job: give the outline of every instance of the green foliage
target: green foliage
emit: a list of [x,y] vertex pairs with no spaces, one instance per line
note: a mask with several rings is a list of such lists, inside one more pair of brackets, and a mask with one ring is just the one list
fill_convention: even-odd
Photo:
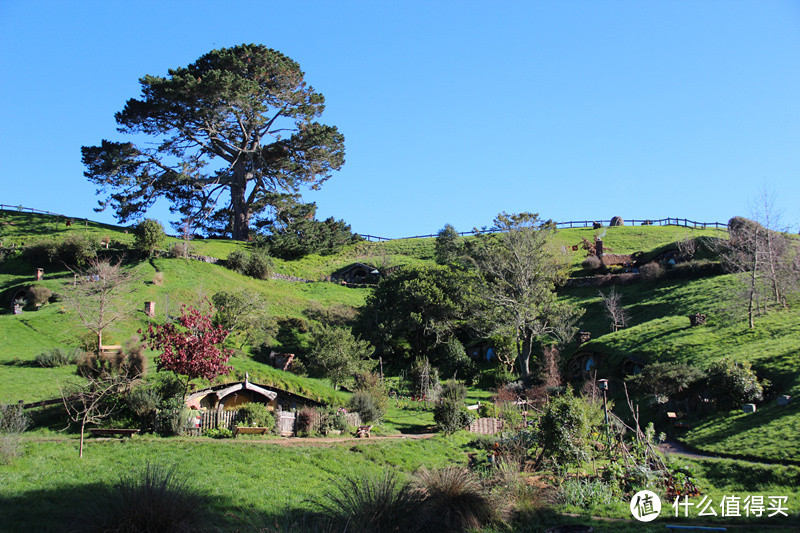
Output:
[[600,479],[593,480],[577,478],[569,478],[559,486],[555,497],[558,503],[583,509],[589,510],[599,506],[611,503],[615,498],[613,487]]
[[238,409],[236,421],[238,425],[253,427],[262,427],[270,429],[275,425],[275,418],[264,404],[256,402],[249,402]]
[[452,225],[447,224],[438,232],[434,246],[435,250],[434,255],[436,262],[441,265],[455,264],[460,259],[463,253],[463,246],[461,238]]
[[705,376],[704,372],[697,368],[686,364],[669,362],[665,363],[654,363],[645,366],[641,373],[626,380],[633,390],[651,394],[661,399],[661,403],[686,391]]
[[434,408],[434,419],[440,431],[446,434],[450,434],[465,428],[473,419],[471,412],[466,409],[463,400],[459,400],[452,397],[444,397],[438,400]]
[[226,439],[233,438],[233,433],[230,429],[226,428],[211,428],[204,431],[204,436],[215,439]]
[[22,433],[27,429],[30,424],[30,419],[22,409],[20,405],[4,405],[0,404],[0,463],[9,463],[20,454],[21,437]]
[[348,406],[351,411],[359,413],[363,424],[368,424],[379,420],[383,414],[379,407],[378,403],[371,393],[363,391],[354,393],[350,400]]
[[96,242],[81,234],[70,234],[62,240],[46,239],[25,247],[22,253],[23,258],[40,266],[47,266],[64,267],[64,265],[81,268],[89,264],[91,260],[95,258],[98,246]]
[[370,371],[375,365],[374,361],[369,359],[375,349],[368,342],[358,339],[348,330],[341,328],[323,326],[315,333],[315,344],[310,354],[309,361],[309,367],[311,371],[330,380],[335,388],[344,384],[352,384],[355,375],[360,372]]
[[314,204],[302,204],[309,209],[300,216],[293,217],[289,223],[282,227],[272,227],[272,233],[264,238],[264,242],[272,255],[287,260],[294,260],[313,253],[317,253],[321,255],[331,255],[336,253],[344,247],[363,240],[351,231],[351,227],[342,220],[335,220],[332,216],[322,222],[312,217],[316,208]]
[[165,240],[166,236],[164,229],[160,222],[154,219],[146,219],[140,222],[135,226],[133,231],[134,237],[134,247],[145,254],[152,255],[154,251],[162,246]]
[[748,362],[737,363],[727,358],[723,358],[710,366],[708,373],[708,387],[716,396],[719,406],[730,408],[736,407],[742,404],[761,400],[763,396],[763,388]]
[[274,264],[271,258],[265,250],[258,249],[249,253],[239,250],[230,253],[226,261],[226,266],[232,270],[257,279],[268,279],[274,271]]
[[[252,217],[264,216],[272,208],[278,217],[285,191],[296,194],[302,186],[317,188],[344,164],[344,138],[335,128],[314,121],[324,110],[324,97],[304,82],[304,74],[297,63],[279,52],[260,45],[250,44],[210,51],[186,67],[170,69],[167,77],[146,75],[140,79],[143,99],[131,99],[115,117],[122,134],[150,136],[155,143],[112,142],[105,140],[98,146],[82,146],[82,158],[88,179],[110,193],[101,203],[102,207],[111,206],[120,220],[124,221],[145,212],[160,197],[166,197],[183,216],[191,218],[205,230],[229,233],[237,240],[247,240]],[[231,201],[208,213],[208,196],[220,192]],[[274,138],[273,124],[277,119],[282,138]]]
[[498,232],[478,234],[470,244],[469,254],[486,282],[482,286],[482,296],[488,311],[488,320],[494,333],[512,332],[517,349],[517,361],[522,377],[527,378],[531,373],[531,359],[535,346],[542,342],[566,344],[578,330],[574,325],[583,312],[569,302],[557,298],[556,287],[564,278],[565,270],[562,258],[553,243],[554,229],[552,225],[541,221],[536,213],[509,214],[502,212],[494,219],[494,228]]
[[58,347],[43,352],[36,356],[34,361],[36,365],[46,368],[58,367],[75,364],[78,359],[84,357],[82,350],[78,349],[67,349]]
[[377,350],[385,356],[393,355],[397,358],[425,356],[433,357],[436,347],[460,332],[468,334],[470,330],[469,320],[480,306],[476,289],[479,279],[476,273],[457,270],[442,266],[407,266],[401,268],[379,284],[374,293],[369,297],[360,317],[360,321],[357,329],[376,346]]
[[48,303],[54,294],[49,288],[41,285],[34,285],[28,288],[26,296],[29,304],[36,305],[42,305]]
[[558,465],[568,466],[579,462],[586,457],[588,446],[588,437],[589,423],[585,401],[573,395],[572,390],[568,388],[566,393],[551,400],[547,405],[540,421],[541,440],[544,444],[545,456],[550,458]]
[[443,375],[472,381],[477,374],[478,370],[477,367],[467,354],[463,345],[457,338],[452,338],[440,346],[434,351],[433,356],[434,363],[438,366]]
[[255,345],[266,340],[277,332],[277,323],[266,312],[266,301],[261,294],[253,290],[240,289],[235,291],[223,291],[215,293],[211,299],[215,309],[214,323],[221,326],[234,335],[240,335],[244,344]]

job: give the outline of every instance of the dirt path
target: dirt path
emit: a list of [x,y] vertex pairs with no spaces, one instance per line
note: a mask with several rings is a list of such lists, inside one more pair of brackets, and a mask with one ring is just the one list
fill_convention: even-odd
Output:
[[658,445],[658,450],[666,454],[671,454],[700,459],[714,459],[719,457],[710,455],[706,455],[696,452],[690,450],[678,442],[672,441],[667,441]]
[[306,438],[300,437],[285,437],[280,439],[250,440],[243,440],[238,442],[254,442],[266,444],[271,444],[283,446],[324,446],[342,444],[361,444],[374,443],[387,440],[421,440],[433,437],[436,433],[427,433],[425,434],[405,434],[385,436],[373,436],[369,438],[342,437],[332,438],[310,437]]

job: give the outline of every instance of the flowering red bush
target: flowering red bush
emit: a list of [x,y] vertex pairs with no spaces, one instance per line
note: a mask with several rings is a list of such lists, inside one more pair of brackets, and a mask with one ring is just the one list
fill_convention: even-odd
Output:
[[182,306],[181,316],[176,323],[149,326],[145,338],[151,348],[163,352],[156,357],[157,370],[167,370],[187,376],[187,385],[190,380],[201,377],[209,380],[219,375],[229,373],[230,367],[226,364],[232,354],[232,350],[220,349],[217,345],[224,341],[228,334],[226,329],[212,324],[212,312],[210,304],[207,315],[192,306]]

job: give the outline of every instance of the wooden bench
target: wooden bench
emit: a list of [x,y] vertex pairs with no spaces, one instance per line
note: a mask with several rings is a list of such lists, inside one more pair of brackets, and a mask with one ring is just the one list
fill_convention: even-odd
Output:
[[140,429],[119,429],[97,428],[90,428],[89,430],[92,435],[96,437],[107,436],[120,436],[124,438],[126,437],[130,438],[132,435],[139,433]]
[[374,426],[360,426],[357,430],[355,436],[358,438],[370,438],[370,432],[373,427]]
[[234,436],[241,434],[260,435],[264,435],[271,432],[271,428],[261,427],[246,427],[236,426],[233,433]]

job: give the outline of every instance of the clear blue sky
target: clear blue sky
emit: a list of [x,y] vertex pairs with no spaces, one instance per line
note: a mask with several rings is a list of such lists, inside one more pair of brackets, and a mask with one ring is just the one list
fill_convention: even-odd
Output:
[[[461,231],[489,224],[498,212],[534,211],[554,220],[680,217],[713,222],[751,213],[749,204],[763,185],[774,189],[787,226],[800,223],[800,2],[788,1],[620,1],[307,2],[303,1],[157,2],[0,0],[0,201],[112,222],[111,212],[95,214],[94,188],[83,178],[79,147],[118,137],[113,116],[129,98],[140,96],[138,78],[146,74],[165,75],[168,68],[186,65],[212,49],[244,43],[261,43],[284,53],[299,62],[311,84],[327,98],[324,122],[337,125],[346,137],[346,165],[318,191],[303,196],[318,203],[320,216],[343,218],[358,232],[393,237],[435,232],[448,222]],[[148,214],[167,223],[168,212],[162,204]]]

